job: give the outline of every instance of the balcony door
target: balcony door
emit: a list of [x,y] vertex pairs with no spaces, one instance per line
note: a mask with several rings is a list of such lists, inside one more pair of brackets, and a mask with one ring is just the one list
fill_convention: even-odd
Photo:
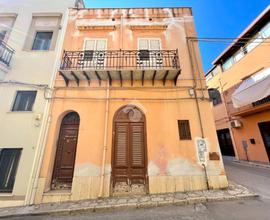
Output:
[[107,46],[107,39],[85,39],[84,44],[84,52],[83,61],[84,68],[100,69],[104,69],[105,65],[105,58]]
[[146,141],[145,118],[143,112],[134,106],[129,105],[124,107],[117,111],[114,118],[113,137],[112,169],[112,179],[113,195],[116,195],[128,193],[139,194],[146,193],[147,177],[147,168],[146,145]]
[[138,57],[137,64],[139,67],[148,68],[146,67],[157,68],[162,68],[163,64],[163,57],[161,51],[161,40],[157,38],[150,39],[146,38],[142,38],[138,39],[138,46],[139,52]]

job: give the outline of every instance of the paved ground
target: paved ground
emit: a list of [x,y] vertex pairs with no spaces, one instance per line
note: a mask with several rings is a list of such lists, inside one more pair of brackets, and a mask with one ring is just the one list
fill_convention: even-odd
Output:
[[236,201],[218,202],[185,206],[171,206],[146,209],[126,210],[122,210],[91,213],[83,213],[71,216],[33,216],[10,218],[12,220],[65,220],[104,220],[108,219],[113,220],[153,220],[151,219],[160,220],[174,220],[178,219],[189,220],[194,219],[199,220],[203,219],[208,220],[214,219],[221,220],[227,220],[231,219],[240,220],[247,220],[251,219],[266,220],[270,219],[270,191],[269,187],[270,181],[270,169],[246,166],[241,164],[234,163],[230,160],[225,159],[225,163],[226,169],[229,179],[248,187],[256,192],[260,195],[261,198],[249,200]]

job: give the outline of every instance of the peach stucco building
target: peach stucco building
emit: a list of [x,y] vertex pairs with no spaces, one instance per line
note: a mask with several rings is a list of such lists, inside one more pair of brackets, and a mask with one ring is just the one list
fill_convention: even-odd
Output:
[[226,155],[235,155],[237,159],[269,163],[270,155],[270,83],[270,57],[269,53],[270,21],[270,6],[269,6],[247,27],[234,43],[227,48],[214,62],[214,68],[206,75],[207,84],[210,89],[216,89],[220,91],[220,96],[216,95],[213,108],[217,132],[222,153]]
[[52,106],[50,112],[50,125],[35,199],[36,203],[58,201],[77,200],[126,194],[155,193],[196,190],[211,188],[224,188],[228,185],[216,135],[214,121],[203,72],[197,43],[188,39],[196,36],[191,8],[138,8],[134,9],[70,9],[67,31],[64,42],[62,61],[52,97]]

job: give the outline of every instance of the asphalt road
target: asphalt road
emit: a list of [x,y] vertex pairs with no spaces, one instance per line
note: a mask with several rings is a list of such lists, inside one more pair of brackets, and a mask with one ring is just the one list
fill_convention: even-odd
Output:
[[122,210],[91,213],[84,213],[70,216],[32,216],[8,218],[12,220],[108,220],[106,219],[115,220],[179,220],[177,219],[186,220],[210,220],[214,219],[219,220],[250,220],[270,220],[270,169],[254,167],[234,163],[230,160],[226,159],[224,161],[227,174],[230,180],[234,181],[247,187],[261,196],[257,199],[234,201],[219,202],[185,206],[170,206],[146,209],[126,210]]

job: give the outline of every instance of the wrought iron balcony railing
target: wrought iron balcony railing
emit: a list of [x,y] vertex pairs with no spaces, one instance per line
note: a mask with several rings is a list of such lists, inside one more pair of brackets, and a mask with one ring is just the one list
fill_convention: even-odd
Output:
[[77,70],[92,69],[96,70],[109,69],[121,70],[122,69],[138,69],[142,70],[147,69],[179,69],[180,67],[178,54],[178,50],[112,50],[100,51],[86,50],[84,51],[64,51],[61,66],[61,70]]
[[5,41],[0,40],[0,62],[4,63],[5,65],[9,66],[13,55],[15,51],[14,49],[13,49],[4,42]]

